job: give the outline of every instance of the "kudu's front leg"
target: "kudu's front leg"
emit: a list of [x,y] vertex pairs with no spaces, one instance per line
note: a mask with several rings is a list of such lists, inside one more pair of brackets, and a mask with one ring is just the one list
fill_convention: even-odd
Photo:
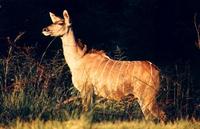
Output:
[[84,85],[81,91],[81,96],[82,100],[83,110],[85,112],[91,111],[93,107],[95,99],[94,101],[94,89],[93,85]]

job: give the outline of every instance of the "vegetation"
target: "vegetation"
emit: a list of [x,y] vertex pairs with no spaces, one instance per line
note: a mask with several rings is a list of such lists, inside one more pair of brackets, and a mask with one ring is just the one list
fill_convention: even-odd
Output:
[[[101,98],[97,98],[95,104],[92,115],[92,122],[87,118],[81,118],[80,120],[82,109],[81,101],[79,98],[79,93],[72,86],[70,73],[62,54],[62,49],[51,53],[52,53],[51,57],[46,58],[46,50],[42,57],[38,59],[35,55],[35,48],[26,46],[24,47],[17,46],[17,42],[22,35],[19,35],[13,40],[9,38],[7,40],[9,46],[7,56],[0,58],[0,123],[1,124],[0,128],[22,129],[31,128],[37,129],[54,128],[60,129],[69,127],[70,128],[89,128],[91,124],[93,129],[116,128],[145,128],[147,123],[149,129],[153,128],[157,129],[162,128],[171,129],[180,128],[190,128],[195,129],[199,128],[199,123],[195,122],[198,118],[199,114],[199,108],[198,101],[189,101],[192,100],[196,100],[200,99],[196,94],[191,94],[193,85],[191,76],[190,75],[190,69],[188,65],[175,65],[175,70],[176,74],[173,76],[174,71],[170,71],[165,66],[165,70],[171,78],[169,78],[166,74],[162,74],[162,86],[158,99],[161,106],[165,107],[170,117],[181,118],[186,118],[192,120],[194,122],[183,121],[178,121],[173,124],[169,123],[165,125],[156,124],[151,122],[140,121],[132,122],[119,122],[119,120],[141,120],[143,117],[140,109],[137,103],[128,99],[123,101],[117,102]],[[126,57],[121,54],[122,52],[118,46],[115,54],[119,54],[115,58]],[[95,123],[99,121],[109,121],[111,122]],[[192,93],[198,93],[198,90]]]
[[[31,47],[20,47],[16,45],[17,40],[21,39],[19,34],[16,39],[12,40],[8,38],[9,47],[7,56],[2,58],[0,61],[1,68],[0,71],[0,93],[0,123],[7,124],[17,120],[18,118],[26,121],[38,119],[43,120],[68,120],[74,118],[79,118],[82,111],[81,101],[78,96],[80,95],[72,85],[70,73],[68,68],[64,60],[61,49],[53,53],[51,58],[46,59],[46,50],[41,59],[37,59],[37,57],[34,57],[35,53],[35,48]],[[104,98],[100,98],[96,101],[94,113],[94,121],[107,120],[122,119],[126,119],[141,118],[142,116],[137,103],[133,103],[129,101],[122,102],[118,102],[102,99]]]
[[64,122],[58,121],[46,121],[46,122],[38,120],[33,121],[29,122],[22,122],[18,121],[10,126],[10,127],[0,126],[0,129],[5,129],[3,128],[12,129],[54,129],[90,129],[88,128],[95,129],[199,129],[200,127],[200,123],[198,122],[193,122],[185,121],[183,120],[172,123],[169,123],[165,125],[163,124],[156,124],[152,122],[138,121],[129,122],[125,121],[108,122],[96,123],[91,123],[86,120],[82,119],[78,120],[62,121]]

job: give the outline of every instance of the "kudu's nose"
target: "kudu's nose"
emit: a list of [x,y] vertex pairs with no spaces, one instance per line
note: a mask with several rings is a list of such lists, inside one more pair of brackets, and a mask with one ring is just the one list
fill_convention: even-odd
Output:
[[42,30],[43,32],[47,32],[48,30],[48,28],[43,28]]

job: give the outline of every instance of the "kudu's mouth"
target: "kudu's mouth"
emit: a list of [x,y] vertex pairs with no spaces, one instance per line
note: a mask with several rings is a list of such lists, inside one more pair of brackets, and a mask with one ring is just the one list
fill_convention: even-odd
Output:
[[42,34],[46,36],[47,36],[51,35],[51,33],[48,28],[43,28],[42,30]]

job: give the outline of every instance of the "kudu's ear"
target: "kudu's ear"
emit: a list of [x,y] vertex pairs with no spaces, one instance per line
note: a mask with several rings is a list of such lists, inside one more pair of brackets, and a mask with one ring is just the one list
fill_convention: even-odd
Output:
[[63,14],[64,20],[66,25],[70,26],[71,25],[69,15],[66,9],[65,11],[64,9]]
[[62,19],[58,17],[54,14],[50,12],[49,13],[50,17],[53,23],[54,23],[61,20]]

